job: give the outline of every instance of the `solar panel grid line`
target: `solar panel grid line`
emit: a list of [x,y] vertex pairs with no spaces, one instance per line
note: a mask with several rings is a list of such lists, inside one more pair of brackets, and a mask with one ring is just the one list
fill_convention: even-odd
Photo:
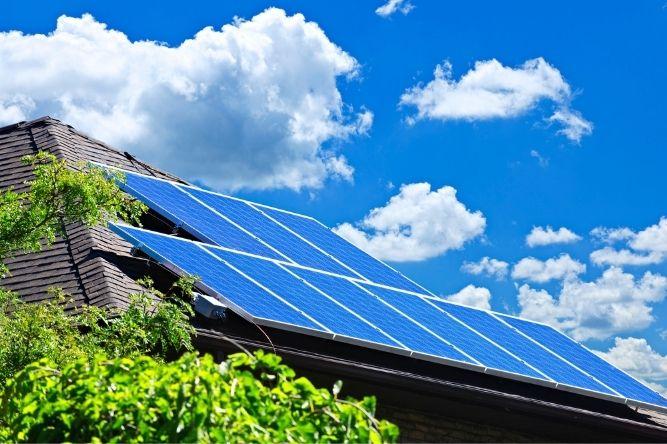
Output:
[[[262,254],[268,257],[274,256],[279,257],[285,256],[266,245],[250,232],[222,217],[218,213],[196,201],[187,193],[170,181],[164,180],[159,181],[154,178],[135,173],[127,172],[125,178],[133,178],[132,181],[140,181],[158,182],[164,186],[159,191],[167,194],[171,191],[183,199],[172,202],[172,209],[178,202],[182,214],[185,210],[182,206],[193,206],[187,210],[192,212],[204,208],[197,221],[202,229],[175,213],[179,210],[170,210],[164,205],[154,200],[148,195],[151,191],[150,187],[143,189],[138,189],[127,180],[121,184],[121,188],[138,198],[159,214],[175,223],[176,226],[181,227],[200,240],[214,244],[221,244],[221,239],[230,240],[235,240],[240,248],[259,250]],[[224,230],[233,230],[233,233],[224,233]],[[210,235],[203,231],[208,228]],[[156,190],[152,190],[154,194]]]
[[[334,256],[300,235],[290,228],[263,211],[259,207],[264,206],[250,202],[245,203],[249,203],[252,208],[254,208],[266,217],[309,245],[322,253],[334,261],[355,274],[365,281],[371,281],[356,270],[344,263]],[[308,217],[299,214],[285,211],[274,208],[271,208],[275,211],[282,211],[295,216],[304,217]],[[313,218],[309,218],[312,220],[318,222]]]
[[[478,331],[473,327],[450,314],[433,303],[426,298],[420,296],[422,300],[423,300],[456,322],[467,328],[485,340],[489,342],[501,350],[539,374],[543,376],[544,381],[538,378],[534,378],[517,373],[511,372],[520,377],[548,383],[550,382],[555,383],[555,381],[537,368],[528,363],[516,355],[497,343],[492,339]],[[494,373],[499,372],[503,374],[507,372],[506,370],[496,369],[489,367],[487,373]],[[553,384],[545,384],[550,386]]]
[[253,233],[249,231],[237,223],[218,211],[214,208],[208,205],[199,199],[191,193],[183,190],[183,189],[172,182],[171,185],[178,189],[182,191],[191,198],[198,203],[211,211],[223,219],[235,226],[239,229],[255,239],[267,247],[281,256],[285,258],[291,263],[295,263],[297,262],[265,241]]
[[221,258],[207,248],[200,244],[196,244],[199,248],[223,263],[236,272],[274,297],[290,307],[326,331],[334,335],[335,333],[325,325],[318,321],[309,314],[305,312],[288,301],[284,298],[253,278],[242,271],[227,261]]
[[[642,404],[645,406],[660,407],[664,409],[667,408],[667,398],[642,382],[622,369],[611,364],[584,345],[574,340],[559,330],[545,323],[536,321],[528,321],[517,316],[502,314],[495,317],[503,317],[515,319],[525,322],[529,322],[533,324],[539,325],[552,331],[558,335],[562,336],[566,340],[575,344],[602,361],[614,370],[624,375],[643,387],[644,388],[665,401],[665,405],[654,404],[649,402],[644,402],[621,394],[616,390],[611,388],[609,389],[625,397],[628,404],[637,403]],[[577,367],[574,363],[570,364]]]
[[[493,312],[489,311],[490,315],[529,340],[533,342],[551,354],[577,370],[595,381],[620,397],[626,400],[628,399],[617,391],[598,379],[593,375],[569,361],[559,354],[547,347],[543,344],[510,324]],[[572,388],[574,390],[588,390],[562,383],[558,383],[557,388],[561,387],[564,389]],[[547,324],[539,323],[543,325],[548,326]]]
[[419,292],[428,292],[384,263],[369,255],[335,233],[317,220],[295,215],[281,211],[265,209],[271,217],[294,231],[339,259],[344,263],[353,265],[355,270],[362,275],[369,281],[383,283],[391,286]]
[[[376,260],[386,267],[398,274],[408,281],[415,285],[417,287],[423,290],[430,295],[434,295],[434,293],[424,287],[420,284],[416,282],[391,266],[385,262],[373,257]],[[330,227],[328,227],[324,224],[318,220],[313,218],[314,221],[323,227],[333,232]],[[340,238],[352,246],[358,248],[353,244],[349,241],[341,236],[336,235]]]
[[379,332],[384,335],[391,340],[395,342],[408,351],[409,349],[397,339],[393,337],[377,326],[357,313],[353,310],[345,305],[341,303],[319,288],[309,282],[290,270],[289,268],[279,264],[279,266],[292,275],[296,278],[300,280],[306,285],[310,287],[344,309],[348,312]]
[[283,255],[297,262],[294,258],[298,258],[298,263],[320,269],[347,276],[360,277],[360,275],[328,253],[297,234],[287,227],[274,220],[257,208],[247,202],[240,199],[235,199],[221,194],[199,189],[192,187],[186,187],[179,185],[179,187],[216,210],[245,227],[267,243],[279,250]]
[[482,367],[487,368],[483,364],[466,352],[450,342],[421,323],[399,309],[387,302],[382,298],[375,294],[358,283],[353,281],[349,281],[355,285],[370,295],[371,295],[387,306],[395,311],[413,323],[433,336],[456,350],[460,353],[465,356],[473,362]]

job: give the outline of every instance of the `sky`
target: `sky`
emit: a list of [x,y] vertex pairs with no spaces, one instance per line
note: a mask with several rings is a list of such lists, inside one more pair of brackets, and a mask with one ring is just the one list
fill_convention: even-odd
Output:
[[664,196],[667,136],[664,130],[667,90],[667,8],[663,0],[635,2],[447,2],[416,0],[314,2],[310,1],[198,1],[161,3],[66,1],[47,3],[9,0],[0,16],[0,126],[47,114],[202,186],[316,217],[361,248],[381,258],[437,294],[457,301],[548,322],[664,392],[667,382],[667,209]]

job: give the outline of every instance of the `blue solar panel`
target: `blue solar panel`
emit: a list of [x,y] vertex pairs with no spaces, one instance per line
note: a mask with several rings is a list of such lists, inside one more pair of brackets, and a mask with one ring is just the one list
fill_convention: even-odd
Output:
[[491,339],[499,345],[535,368],[556,382],[609,394],[613,394],[612,392],[583,373],[547,351],[527,338],[509,328],[491,315],[483,311],[444,302],[436,301],[435,303],[444,310]]
[[255,318],[267,319],[317,330],[324,330],[298,312],[245,278],[230,268],[221,261],[195,244],[186,240],[129,227],[110,224],[112,228],[124,238],[154,258],[174,265],[187,274],[197,276],[201,282],[213,290],[230,303],[237,306]]
[[126,173],[126,182],[122,185],[123,189],[138,198],[154,210],[175,223],[182,223],[187,231],[203,240],[213,242],[221,246],[239,250],[271,258],[280,259],[284,258],[229,222],[222,218],[193,199],[186,193],[170,183],[131,173]]
[[530,377],[546,379],[540,374],[459,322],[455,320],[450,316],[419,297],[383,288],[367,285],[363,285],[369,290],[393,306],[417,320],[481,363],[485,366]]
[[359,276],[352,272],[265,216],[261,212],[245,202],[217,194],[200,190],[190,187],[179,187],[216,210],[258,237],[297,263],[314,268],[358,278]]
[[259,209],[290,229],[339,260],[371,281],[406,290],[423,293],[423,289],[387,266],[346,241],[318,222],[313,219],[261,206],[257,206]]
[[591,374],[597,379],[625,397],[635,400],[667,407],[667,400],[663,397],[605,361],[579,344],[549,326],[507,316],[497,315],[511,325],[558,354],[573,364]]
[[375,325],[411,350],[441,357],[470,363],[474,362],[451,346],[440,340],[389,307],[348,280],[297,268],[292,266],[291,270],[361,316],[372,321]]
[[212,247],[206,247],[212,252],[233,266],[263,285],[318,321],[336,334],[396,347],[401,346],[365,322],[356,317],[333,301],[307,285],[300,279],[294,276],[273,262],[229,252]]
[[[424,294],[423,289],[386,265],[353,246],[314,219],[213,193],[132,173],[126,173],[127,181],[122,188],[203,241],[214,243],[237,252],[122,225],[111,224],[112,229],[157,260],[175,266],[184,273],[198,276],[203,284],[225,300],[231,309],[258,322],[290,329],[297,327],[308,329],[313,335],[328,334],[370,345],[372,343],[432,356],[497,370],[511,374],[552,381],[563,386],[575,387],[667,408],[667,399],[616,368],[568,337],[545,325],[410,294],[402,290]],[[325,272],[373,281],[369,284],[360,284]],[[318,272],[287,264],[288,260],[323,272]],[[373,285],[372,282],[394,287],[395,290]],[[264,258],[253,257],[240,252],[250,253]]]

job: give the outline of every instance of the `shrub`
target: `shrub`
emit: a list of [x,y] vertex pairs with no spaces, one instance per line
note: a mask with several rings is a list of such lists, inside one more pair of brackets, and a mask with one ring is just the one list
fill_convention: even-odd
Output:
[[60,368],[47,358],[31,364],[9,381],[0,401],[0,440],[46,442],[89,442],[93,441],[136,442],[365,442],[396,441],[398,434],[397,426],[374,418],[375,399],[367,396],[360,401],[338,398],[340,384],[336,384],[332,391],[315,387],[307,379],[296,377],[294,371],[281,363],[279,357],[259,351],[254,355],[234,354],[221,364],[216,364],[210,355],[199,357],[189,352],[172,363],[161,363],[149,357],[105,359],[99,356],[92,360],[79,359]]

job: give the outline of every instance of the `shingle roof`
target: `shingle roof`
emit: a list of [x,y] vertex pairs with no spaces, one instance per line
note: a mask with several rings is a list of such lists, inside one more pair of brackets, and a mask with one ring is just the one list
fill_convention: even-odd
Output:
[[[74,307],[91,304],[102,307],[122,307],[128,302],[128,295],[140,289],[133,278],[141,275],[144,262],[129,255],[131,246],[104,227],[89,228],[81,225],[68,225],[66,229],[66,239],[60,238],[50,247],[38,253],[21,254],[6,261],[11,274],[0,281],[0,285],[17,292],[25,301],[40,301],[50,297],[48,291],[49,287],[59,287],[72,297]],[[84,134],[53,118],[44,117],[28,122],[23,122],[0,128],[0,190],[12,187],[17,191],[26,190],[25,182],[32,178],[32,169],[21,162],[21,157],[40,151],[48,151],[74,166],[83,161],[94,161],[141,173],[181,181],[177,177],[161,171]]]

